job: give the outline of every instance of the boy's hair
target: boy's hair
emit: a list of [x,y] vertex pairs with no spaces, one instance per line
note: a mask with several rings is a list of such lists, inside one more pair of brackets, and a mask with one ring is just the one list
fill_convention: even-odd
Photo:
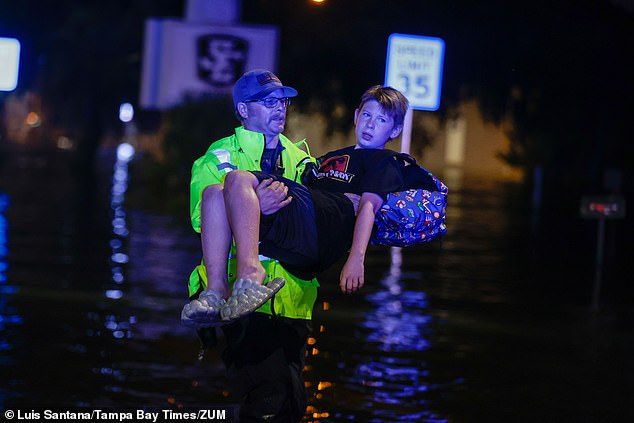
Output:
[[386,113],[393,118],[395,126],[403,124],[404,118],[408,108],[409,103],[405,96],[400,91],[388,86],[375,85],[369,88],[362,96],[358,109],[361,110],[364,104],[371,100],[376,100]]

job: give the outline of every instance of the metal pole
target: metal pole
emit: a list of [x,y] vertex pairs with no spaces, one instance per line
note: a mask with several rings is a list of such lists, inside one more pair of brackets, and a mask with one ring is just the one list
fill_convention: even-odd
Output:
[[413,117],[413,109],[409,107],[404,118],[403,127],[401,138],[401,152],[409,154],[410,150],[411,138],[412,127]]
[[[412,125],[413,119],[413,109],[409,107],[404,118],[402,134],[401,135],[401,152],[409,154],[410,150],[411,140]],[[391,247],[391,262],[393,266],[400,268],[402,261],[402,252],[400,247]]]
[[532,205],[532,212],[531,227],[533,234],[537,234],[539,228],[540,222],[541,204],[542,200],[543,178],[543,167],[540,165],[536,165],[533,171],[533,182]]
[[597,244],[596,259],[595,278],[593,290],[592,309],[596,311],[599,307],[599,300],[602,277],[603,257],[604,243],[605,221],[606,219],[602,217],[598,219],[598,227]]

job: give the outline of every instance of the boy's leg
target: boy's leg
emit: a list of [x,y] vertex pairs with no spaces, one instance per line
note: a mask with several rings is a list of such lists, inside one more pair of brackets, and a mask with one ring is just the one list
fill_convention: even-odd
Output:
[[181,314],[181,322],[186,326],[201,329],[218,323],[222,305],[226,304],[225,300],[229,297],[227,262],[231,243],[231,234],[225,211],[223,192],[223,186],[218,184],[206,187],[202,194],[201,211],[201,241],[208,284],[207,289],[201,292],[197,298],[192,300],[183,307]]
[[256,192],[256,188],[259,183],[258,179],[250,172],[236,170],[227,175],[224,185],[224,196],[227,218],[236,243],[237,266],[237,279],[247,279],[260,284],[264,282],[266,273],[259,260],[259,253],[258,248],[260,228],[260,205]]
[[231,245],[231,232],[226,214],[222,184],[215,184],[207,187],[203,192],[201,206],[201,238],[203,255],[208,281],[208,289],[213,289],[220,293],[225,300],[229,296],[228,281],[227,273],[228,269],[227,263]]

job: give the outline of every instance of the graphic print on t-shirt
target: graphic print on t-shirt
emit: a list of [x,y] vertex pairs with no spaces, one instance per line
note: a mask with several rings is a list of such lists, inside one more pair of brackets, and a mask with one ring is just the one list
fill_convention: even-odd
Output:
[[329,158],[322,163],[316,176],[318,179],[327,178],[333,179],[344,182],[350,182],[354,176],[353,174],[347,172],[350,156],[348,155],[342,155]]

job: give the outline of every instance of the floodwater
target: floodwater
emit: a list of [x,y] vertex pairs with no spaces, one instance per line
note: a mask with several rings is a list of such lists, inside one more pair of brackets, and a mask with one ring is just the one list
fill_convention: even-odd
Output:
[[[596,228],[593,222],[569,218],[575,223],[567,226],[543,221],[550,233],[536,236],[523,190],[511,184],[474,181],[464,188],[446,181],[450,189],[447,236],[439,243],[403,249],[401,264],[392,261],[389,247],[371,247],[366,263],[367,285],[358,295],[342,295],[337,288],[337,268],[322,276],[305,371],[309,403],[304,422],[630,422],[634,416],[631,401],[634,396],[634,307],[631,266],[618,236],[607,244],[606,270],[603,274],[600,309],[590,309],[595,271]],[[109,155],[101,156],[99,177],[94,181],[72,179],[67,152],[10,153],[0,165],[0,409],[26,413],[44,410],[100,409],[106,411],[209,410],[215,421],[233,421],[239,402],[227,389],[219,348],[210,351],[198,361],[198,341],[193,331],[179,325],[179,312],[187,296],[185,279],[200,257],[198,241],[185,219],[128,206],[129,194],[142,191],[129,176],[125,154],[117,161]],[[622,227],[615,221],[608,225],[607,235],[621,232]]]

